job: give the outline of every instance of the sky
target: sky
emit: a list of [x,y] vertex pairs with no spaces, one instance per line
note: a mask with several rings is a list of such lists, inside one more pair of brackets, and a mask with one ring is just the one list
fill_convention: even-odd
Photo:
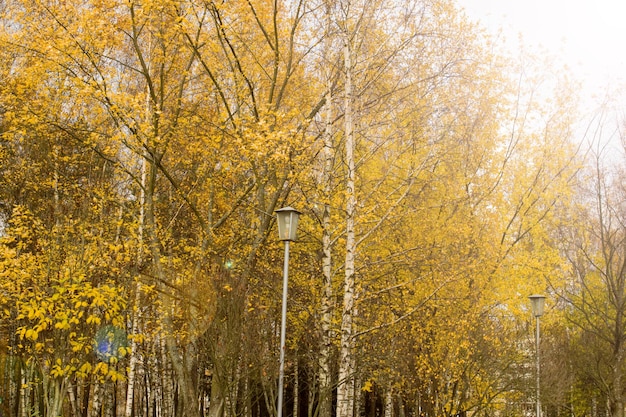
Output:
[[[545,51],[568,67],[573,77],[582,84],[579,93],[581,117],[574,127],[573,140],[588,144],[592,142],[603,149],[608,162],[623,165],[624,151],[618,131],[623,129],[623,121],[626,117],[626,0],[455,0],[471,20],[480,22],[488,31],[502,39],[509,48],[513,57],[519,54],[519,39],[523,40],[524,47],[534,52]],[[599,116],[599,107],[607,101],[607,97],[611,97],[610,106]]]
[[501,28],[506,39],[515,47],[515,41],[521,36],[526,46],[543,48],[559,57],[584,84],[584,100],[592,100],[594,96],[603,97],[607,89],[615,89],[626,82],[626,1],[622,0],[457,0],[457,4],[466,11],[467,15],[473,20],[479,20],[490,32],[495,33]]

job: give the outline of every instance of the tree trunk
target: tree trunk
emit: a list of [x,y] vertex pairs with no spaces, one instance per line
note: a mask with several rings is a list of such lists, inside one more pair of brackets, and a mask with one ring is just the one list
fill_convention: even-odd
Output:
[[91,405],[89,413],[89,417],[97,417],[101,415],[100,410],[101,412],[102,396],[102,384],[97,381],[93,385],[93,393],[91,396]]
[[[158,170],[156,160],[160,157],[153,152],[151,158],[148,162],[148,170],[146,190],[145,230],[152,258],[157,284],[162,295],[164,313],[162,319],[164,330],[163,340],[166,347],[169,361],[165,361],[171,364],[177,377],[177,382],[182,398],[184,410],[184,417],[199,417],[198,397],[186,365],[184,354],[174,338],[175,328],[171,315],[173,309],[172,300],[169,294],[168,281],[162,262],[160,242],[157,232],[157,224],[155,212],[155,190]],[[171,399],[169,387],[164,387],[164,393],[167,399]]]
[[63,379],[55,378],[50,378],[45,375],[48,372],[44,370],[44,374],[42,384],[43,386],[43,393],[45,408],[45,417],[56,417],[60,415],[65,393],[65,382]]
[[384,416],[385,417],[393,417],[393,392],[390,386],[386,391],[385,395]]
[[109,380],[104,386],[103,405],[104,417],[116,417],[117,413],[116,412],[115,395],[116,397],[115,383]]
[[70,384],[67,388],[67,393],[70,403],[71,415],[75,417],[79,417],[80,416],[79,409],[77,401],[76,394],[74,387]]
[[222,417],[223,413],[225,400],[224,395],[225,389],[221,385],[222,382],[218,376],[214,374],[213,378],[211,382],[211,391],[209,407],[208,417]]
[[344,51],[346,77],[345,86],[345,159],[347,166],[346,193],[346,245],[344,291],[341,327],[341,339],[337,393],[337,417],[353,417],[354,382],[353,339],[353,314],[355,279],[354,275],[355,267],[356,244],[355,237],[355,210],[356,206],[354,144],[352,104],[352,70],[350,41],[346,35]]
[[158,351],[156,348],[156,342],[153,342],[151,347],[152,349],[152,354],[147,357],[147,372],[145,372],[145,381],[146,392],[145,394],[147,403],[146,406],[146,414],[151,417],[160,415],[155,411],[157,394],[155,391],[159,385],[160,380],[158,366],[156,359],[156,354]]
[[[124,417],[131,417],[133,412],[136,371],[139,353],[137,352],[138,346],[136,339],[133,337],[131,340],[128,377],[125,408]],[[145,202],[146,168],[146,160],[142,157],[141,164],[141,177],[140,202],[138,226],[138,235],[137,239],[138,243],[137,265],[140,267],[143,261],[143,255],[142,250],[143,246]],[[141,284],[138,280],[135,287],[135,309],[132,315],[132,326],[131,333],[133,336],[138,334],[141,308],[140,304],[141,298]]]
[[[134,336],[131,341],[130,352],[129,365],[126,394],[124,417],[131,417],[133,412],[134,396],[136,378],[139,353],[137,351],[138,345]],[[136,287],[135,304],[137,311],[133,312],[131,335],[135,336],[138,332],[139,326],[138,322],[139,320],[141,283],[137,282]]]
[[89,406],[91,402],[91,392],[90,385],[86,386],[82,388],[81,405],[80,403],[81,408],[81,412],[80,416],[83,417],[88,417],[89,415]]
[[[610,410],[612,417],[624,417],[624,406],[622,381],[623,357],[624,356],[622,350],[621,343],[618,343],[617,351],[615,357],[615,361],[613,369],[612,394],[611,408]],[[622,321],[617,319],[618,324]]]
[[172,374],[170,366],[170,347],[167,346],[166,337],[162,337],[159,341],[158,351],[161,357],[161,362],[159,384],[159,389],[160,395],[156,397],[159,404],[160,415],[164,417],[175,414],[174,395],[175,386],[172,380]]
[[322,264],[323,286],[321,298],[321,342],[319,360],[319,417],[331,417],[332,409],[332,385],[331,368],[332,338],[331,329],[333,305],[332,272],[331,222],[330,209],[331,205],[330,198],[332,190],[331,177],[334,152],[332,140],[332,121],[333,109],[331,86],[328,84],[326,98],[326,126],[324,136],[324,168],[322,182],[324,189],[324,205],[322,217]]
[[293,417],[299,417],[299,369],[297,357],[294,363],[294,370],[293,401]]
[[[7,407],[9,411],[10,415],[18,416],[19,404],[19,397],[20,389],[17,383],[20,380],[19,375],[19,370],[20,368],[19,363],[14,355],[9,355],[6,359],[5,371],[8,378],[8,402]],[[14,341],[15,335],[11,335],[11,344],[14,345]]]
[[31,405],[30,398],[31,391],[30,384],[30,378],[31,372],[25,368],[23,363],[20,369],[21,371],[20,381],[21,381],[19,396],[20,412],[20,417],[30,417],[30,412]]

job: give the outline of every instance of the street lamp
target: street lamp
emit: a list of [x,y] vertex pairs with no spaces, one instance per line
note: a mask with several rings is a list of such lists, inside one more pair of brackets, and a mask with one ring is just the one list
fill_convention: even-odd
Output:
[[286,327],[287,302],[288,284],[289,243],[296,240],[297,232],[297,228],[300,212],[291,207],[285,207],[275,211],[277,217],[279,240],[284,241],[285,245],[284,258],[283,281],[281,326],[280,345],[279,385],[278,392],[277,417],[282,417],[283,396],[284,374],[285,341]]
[[541,417],[540,392],[540,360],[539,351],[540,333],[540,329],[539,318],[543,315],[544,309],[545,300],[545,296],[536,294],[529,297],[531,304],[532,314],[534,315],[536,322],[536,333],[535,337],[536,341],[536,417]]

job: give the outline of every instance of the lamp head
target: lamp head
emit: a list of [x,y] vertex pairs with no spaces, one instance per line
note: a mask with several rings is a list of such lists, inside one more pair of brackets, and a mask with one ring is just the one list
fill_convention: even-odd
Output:
[[284,241],[293,241],[297,240],[297,229],[299,216],[301,213],[295,209],[291,207],[285,207],[274,211],[276,212],[279,236],[279,240]]
[[534,317],[540,317],[542,316],[544,311],[545,299],[546,297],[543,295],[536,294],[534,295],[529,296],[529,298],[531,302],[532,314],[533,312]]

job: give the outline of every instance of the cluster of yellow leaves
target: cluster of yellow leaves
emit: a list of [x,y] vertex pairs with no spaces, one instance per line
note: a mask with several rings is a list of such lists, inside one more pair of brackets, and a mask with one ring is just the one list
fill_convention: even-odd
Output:
[[[16,330],[22,354],[43,358],[57,358],[50,370],[50,376],[58,376],[76,373],[77,376],[85,376],[92,370],[92,366],[88,361],[88,355],[93,349],[94,335],[98,327],[106,323],[116,326],[124,326],[122,312],[125,307],[125,302],[115,287],[107,284],[94,287],[83,276],[62,280],[52,287],[53,294],[45,294],[30,292],[27,299],[18,299],[16,305],[17,314],[16,319],[19,324]],[[119,355],[123,356],[128,352],[124,351]],[[117,378],[117,375],[108,375]]]
[[[75,266],[82,264],[70,255],[66,256],[56,270],[48,264],[51,253],[47,250],[46,235],[30,213],[22,208],[16,208],[15,213],[9,224],[8,233],[0,239],[0,286],[2,297],[0,301],[0,313],[5,323],[11,322],[18,341],[12,348],[27,360],[37,359],[52,378],[73,375],[84,377],[94,371],[90,355],[93,349],[93,339],[97,329],[104,325],[110,325],[125,328],[124,314],[126,307],[126,302],[122,289],[113,282],[95,282],[88,277],[89,268]],[[108,370],[102,374],[112,379],[121,377],[113,370]],[[128,352],[119,352],[122,356]]]

